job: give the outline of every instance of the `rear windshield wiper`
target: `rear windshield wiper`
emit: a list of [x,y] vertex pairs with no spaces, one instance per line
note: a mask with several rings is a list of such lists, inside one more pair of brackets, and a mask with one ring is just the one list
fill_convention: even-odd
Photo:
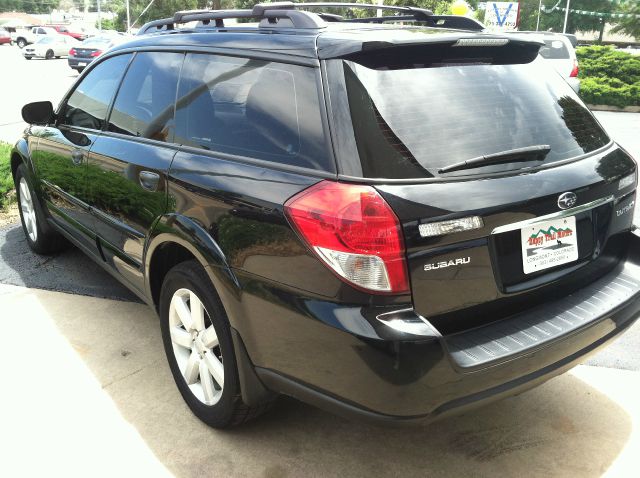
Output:
[[514,162],[534,161],[542,161],[551,149],[551,145],[535,145],[514,149],[477,157],[444,167],[438,170],[439,174],[450,172],[492,165],[502,164]]

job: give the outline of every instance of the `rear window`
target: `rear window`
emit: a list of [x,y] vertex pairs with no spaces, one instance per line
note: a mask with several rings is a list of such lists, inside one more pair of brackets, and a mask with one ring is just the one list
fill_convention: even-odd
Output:
[[316,72],[313,68],[257,60],[200,54],[188,54],[182,71],[176,105],[176,133],[175,142],[211,151],[265,160],[282,164],[298,166],[326,171],[335,171],[335,167],[326,153],[325,140],[321,118]]
[[566,45],[563,41],[556,39],[544,39],[544,46],[540,48],[539,53],[543,58],[548,59],[569,59],[570,57],[569,51]]
[[[492,65],[480,64],[425,68],[417,64],[415,68],[390,70],[368,68],[350,61],[343,61],[344,85],[330,87],[345,88],[363,177],[399,179],[436,177],[440,168],[478,157],[530,146],[547,145],[551,147],[543,163],[577,157],[609,144],[609,138],[570,87],[541,60],[529,64],[511,65]],[[459,175],[483,174],[540,165],[540,162],[515,162],[447,173],[447,177]]]

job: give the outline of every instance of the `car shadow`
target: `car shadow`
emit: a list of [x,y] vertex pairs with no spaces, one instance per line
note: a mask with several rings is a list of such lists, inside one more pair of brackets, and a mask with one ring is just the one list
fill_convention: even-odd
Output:
[[70,245],[62,252],[52,255],[39,255],[30,250],[20,224],[0,229],[0,283],[4,283],[42,289],[60,291],[77,294],[139,302],[138,298],[78,249]]
[[614,462],[625,446],[632,432],[631,416],[613,400],[572,374],[565,374],[527,393],[492,404],[460,416],[450,417],[428,425],[402,428],[378,426],[343,419],[286,397],[281,397],[266,415],[235,429],[220,431],[209,428],[193,416],[180,397],[167,366],[156,316],[143,305],[100,301],[90,298],[76,298],[73,315],[61,308],[57,294],[41,294],[38,299],[60,333],[91,372],[114,403],[123,419],[134,427],[146,445],[167,470],[179,477],[202,476],[341,476],[601,476]]

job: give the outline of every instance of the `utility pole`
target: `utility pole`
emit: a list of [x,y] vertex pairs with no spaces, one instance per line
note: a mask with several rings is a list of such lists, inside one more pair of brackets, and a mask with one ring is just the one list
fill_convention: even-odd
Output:
[[567,4],[565,14],[565,16],[563,28],[563,33],[566,33],[566,30],[568,19],[570,4],[570,0],[567,0]]
[[541,12],[541,6],[542,0],[539,0],[539,5],[537,19],[536,27],[536,31],[539,31],[540,16]]
[[[383,16],[383,12],[382,9],[377,9],[376,11],[376,15],[377,17],[381,17]],[[377,5],[384,5],[384,0],[377,0]]]
[[126,9],[127,27],[127,33],[130,33],[130,9],[129,0],[126,0]]
[[101,31],[102,31],[101,17],[101,0],[97,0],[97,5],[98,23],[98,30]]

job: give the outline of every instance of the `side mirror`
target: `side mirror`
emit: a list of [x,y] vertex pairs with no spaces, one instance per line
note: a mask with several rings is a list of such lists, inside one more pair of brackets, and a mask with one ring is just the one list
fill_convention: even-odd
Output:
[[49,101],[42,101],[40,102],[35,102],[27,104],[23,107],[21,112],[23,120],[28,124],[45,125],[49,123],[54,119],[55,115],[52,103]]

